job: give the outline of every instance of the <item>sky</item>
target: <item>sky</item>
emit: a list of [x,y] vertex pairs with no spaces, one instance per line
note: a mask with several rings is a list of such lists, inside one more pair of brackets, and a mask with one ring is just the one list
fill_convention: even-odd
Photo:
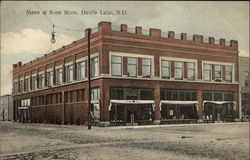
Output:
[[[140,26],[144,29],[155,28],[160,29],[164,32],[173,31],[177,34],[186,33],[189,35],[198,34],[207,37],[214,37],[218,40],[224,37],[227,41],[234,40],[238,40],[239,46],[239,56],[249,56],[249,2],[239,1],[223,1],[219,2],[207,1],[190,1],[192,2],[184,1],[175,2],[173,1],[154,1],[128,2],[124,1],[116,2],[112,1],[108,2],[56,1],[23,1],[19,2],[9,1],[0,1],[1,23],[1,74],[1,89],[1,95],[7,94],[11,93],[12,87],[12,65],[20,61],[25,63],[70,43],[73,41],[84,37],[84,28],[95,28],[100,21],[108,21],[115,25],[126,24],[130,27]],[[53,23],[55,24],[56,38],[56,43],[52,44],[50,41]],[[106,11],[114,13],[118,10],[127,12],[123,15],[105,15]],[[40,11],[40,14],[28,14],[27,11]],[[78,14],[64,15],[68,11],[72,13],[78,12]],[[50,11],[57,12],[61,11],[61,14],[50,14]],[[97,14],[86,14],[87,10],[90,13],[97,12]],[[45,10],[47,18],[43,13]]]

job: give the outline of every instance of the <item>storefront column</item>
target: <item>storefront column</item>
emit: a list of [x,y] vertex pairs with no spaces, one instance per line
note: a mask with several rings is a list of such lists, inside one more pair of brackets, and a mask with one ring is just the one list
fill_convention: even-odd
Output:
[[160,124],[161,115],[160,114],[160,86],[158,85],[157,84],[154,88],[154,92],[155,106],[155,113],[154,117],[155,115],[154,122],[156,124]]
[[62,91],[62,107],[61,105],[62,109],[62,126],[64,124],[65,120],[65,93],[66,92]]
[[100,88],[101,97],[100,98],[101,101],[100,105],[101,103],[100,110],[100,126],[109,126],[110,124],[110,113],[109,109],[110,101],[110,92],[109,85],[105,85],[105,84],[103,81],[102,84]]
[[204,109],[203,103],[202,94],[202,90],[198,90],[198,96],[197,94],[198,98],[197,96],[198,102],[198,109],[197,116],[198,120],[203,120],[203,107]]

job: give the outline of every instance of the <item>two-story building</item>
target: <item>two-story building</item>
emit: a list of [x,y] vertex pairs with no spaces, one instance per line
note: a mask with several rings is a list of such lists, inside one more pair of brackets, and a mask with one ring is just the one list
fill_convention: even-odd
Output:
[[[133,121],[138,124],[181,123],[215,120],[230,121],[239,118],[238,50],[238,42],[232,39],[229,44],[224,39],[220,39],[218,43],[213,37],[205,38],[200,35],[194,35],[190,38],[185,32],[178,36],[172,30],[166,34],[158,29],[151,29],[147,32],[140,27],[132,29],[123,24],[118,27],[113,25],[109,22],[99,22],[97,30],[92,30],[90,43],[91,49],[91,74],[92,82],[91,97],[93,121],[103,124],[125,124]],[[85,30],[85,37],[70,44],[25,64],[19,62],[13,65],[13,83],[15,114],[15,119],[26,119],[32,122],[66,124],[83,124],[87,122],[88,112],[88,90],[87,39],[87,34]]]

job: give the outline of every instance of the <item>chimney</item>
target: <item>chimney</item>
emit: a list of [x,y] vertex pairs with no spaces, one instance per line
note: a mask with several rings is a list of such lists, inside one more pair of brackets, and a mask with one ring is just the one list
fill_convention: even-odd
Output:
[[221,37],[220,41],[220,45],[225,46],[225,39],[222,39]]
[[238,50],[238,41],[234,40],[230,40],[230,46],[235,49]]
[[[91,28],[87,28],[86,30],[85,28],[85,37],[89,36],[88,35],[88,30],[91,35]],[[63,49],[65,49],[65,46],[63,46]]]
[[168,34],[168,38],[173,39],[175,38],[175,32],[173,31],[169,31]]
[[213,44],[214,45],[215,44],[215,40],[214,37],[209,37],[209,44]]

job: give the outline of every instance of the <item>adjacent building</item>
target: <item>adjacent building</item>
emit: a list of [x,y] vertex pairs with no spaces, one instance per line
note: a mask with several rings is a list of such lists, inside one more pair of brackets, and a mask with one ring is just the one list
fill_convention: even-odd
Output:
[[242,117],[249,117],[250,119],[250,68],[249,57],[239,57],[239,84],[240,88],[241,106],[241,113]]
[[[117,27],[108,22],[100,22],[97,29],[92,30],[90,43],[91,49],[90,69],[92,82],[91,95],[91,113],[93,122],[101,124],[124,125],[131,122],[138,124],[188,123],[200,121],[232,121],[239,118],[238,42],[233,39],[228,43],[224,38],[217,41],[212,37],[205,38],[201,35],[194,35],[190,38],[186,33],[176,34],[172,31],[165,33],[158,29],[151,29],[146,32],[141,27],[129,28],[124,24]],[[87,122],[88,112],[88,90],[87,35],[87,30],[85,30],[85,37],[70,44],[27,63],[19,62],[13,65],[13,72],[14,116],[15,120],[28,121],[38,123],[73,124],[83,124]]]
[[13,119],[13,100],[12,95],[8,94],[6,95],[0,96],[0,121],[12,121]]

